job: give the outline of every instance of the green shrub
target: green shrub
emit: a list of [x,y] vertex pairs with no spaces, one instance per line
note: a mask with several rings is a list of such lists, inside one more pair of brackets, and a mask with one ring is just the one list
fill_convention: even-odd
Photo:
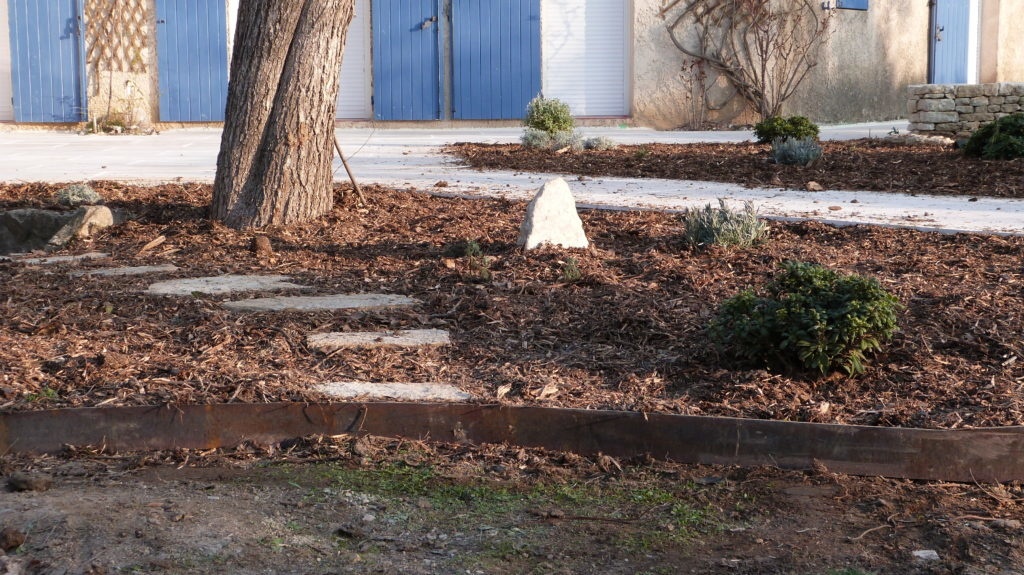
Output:
[[1001,118],[983,126],[974,133],[964,147],[965,155],[990,159],[1008,159],[1024,157],[1024,113],[1015,113]]
[[90,185],[82,183],[75,183],[62,188],[56,193],[55,198],[58,204],[65,206],[76,207],[83,204],[90,205],[103,204],[103,197],[93,189]]
[[683,212],[682,219],[685,226],[684,237],[685,241],[694,246],[702,246],[713,245],[746,247],[754,244],[767,237],[769,230],[768,224],[759,219],[751,202],[745,202],[743,211],[736,211],[729,208],[723,199],[719,199],[719,208],[713,208],[709,203],[704,209],[688,209]]
[[840,366],[850,375],[864,372],[865,353],[877,351],[896,331],[897,313],[902,307],[896,298],[881,287],[876,280],[856,275],[845,275],[814,264],[787,261],[777,276],[766,286],[763,297],[747,290],[723,302],[707,330],[712,341],[744,363],[785,370],[804,369],[825,373]]
[[778,164],[789,165],[808,166],[821,157],[822,153],[821,146],[812,138],[777,138],[772,141],[772,153],[774,161]]
[[538,96],[528,103],[524,124],[529,128],[546,132],[552,136],[560,132],[570,132],[576,127],[568,104],[557,99]]
[[819,132],[819,127],[804,116],[791,116],[787,118],[779,117],[768,118],[755,125],[754,131],[759,143],[770,143],[779,138],[785,138],[802,139],[806,138],[817,139]]
[[521,138],[522,145],[527,148],[538,149],[550,149],[552,145],[552,137],[549,133],[542,130],[538,130],[533,128],[527,128],[524,132]]
[[609,138],[602,136],[598,137],[594,137],[584,140],[583,145],[586,150],[595,150],[599,151],[615,149],[618,147],[618,144]]
[[551,149],[556,150],[568,149],[575,152],[580,151],[584,149],[584,141],[582,135],[573,129],[572,131],[566,131],[558,132],[552,135]]

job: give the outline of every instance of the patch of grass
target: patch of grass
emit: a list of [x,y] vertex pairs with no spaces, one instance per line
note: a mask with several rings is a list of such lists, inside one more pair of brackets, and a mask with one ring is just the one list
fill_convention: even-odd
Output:
[[573,257],[567,258],[562,267],[561,276],[562,281],[566,283],[572,283],[580,281],[582,278],[582,273],[579,267],[579,263],[577,259]]
[[44,401],[53,400],[58,398],[58,393],[54,388],[45,387],[38,393],[32,393],[25,396],[26,401],[33,403],[44,402]]

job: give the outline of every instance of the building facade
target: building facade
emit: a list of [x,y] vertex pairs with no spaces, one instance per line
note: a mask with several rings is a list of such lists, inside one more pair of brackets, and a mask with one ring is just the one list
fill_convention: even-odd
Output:
[[[538,93],[567,101],[576,116],[668,129],[708,122],[726,124],[751,120],[743,100],[724,98],[711,109],[700,109],[685,57],[673,46],[666,29],[662,0],[356,0],[356,18],[350,27],[341,74],[338,119],[362,121],[516,120],[522,117],[527,102]],[[0,121],[60,123],[104,120],[126,125],[223,121],[237,0],[0,0]],[[1020,81],[1024,72],[1024,49],[1019,41],[1024,0],[834,0],[822,2],[823,9],[834,10],[830,32],[818,64],[786,107],[789,113],[802,113],[819,122],[882,120],[903,116],[905,86],[935,79],[944,82]],[[728,87],[712,77],[710,91],[728,95]]]

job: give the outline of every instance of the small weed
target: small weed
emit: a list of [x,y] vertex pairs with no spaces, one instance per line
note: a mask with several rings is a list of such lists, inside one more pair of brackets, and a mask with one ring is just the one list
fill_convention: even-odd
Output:
[[615,149],[619,146],[619,145],[609,138],[601,136],[602,137],[594,137],[585,139],[583,143],[584,149],[589,150],[601,151]]
[[772,156],[776,164],[809,167],[821,157],[822,149],[815,139],[809,138],[777,138],[772,141]]
[[476,240],[466,240],[446,246],[442,253],[447,257],[456,257],[464,259],[468,267],[477,277],[480,281],[489,282],[493,278],[493,274],[490,268],[492,263],[492,259],[484,254],[481,246]]
[[633,157],[638,160],[642,160],[647,158],[651,153],[650,149],[645,146],[641,146],[636,148],[633,153]]
[[580,281],[582,278],[582,273],[579,267],[579,263],[577,259],[573,257],[567,258],[562,267],[561,277],[563,282],[568,283],[572,283]]
[[58,398],[58,392],[54,389],[45,386],[39,393],[31,393],[25,396],[26,401],[33,403],[41,402],[49,400],[53,400]]

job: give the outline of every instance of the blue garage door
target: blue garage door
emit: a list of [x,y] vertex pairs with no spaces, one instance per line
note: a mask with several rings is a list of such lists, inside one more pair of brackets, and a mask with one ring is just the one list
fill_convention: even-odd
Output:
[[11,47],[13,102],[15,120],[19,122],[76,122],[85,120],[85,81],[82,34],[81,29],[82,0],[8,0]]
[[933,58],[931,83],[942,84],[964,83],[968,81],[967,74],[969,51],[968,46],[970,7],[970,0],[936,0],[934,20],[935,26],[932,32]]
[[374,116],[381,120],[434,120],[441,118],[441,106],[438,19],[439,9],[438,0],[374,0],[372,4],[374,102]]
[[201,122],[224,121],[228,79],[226,4],[224,0],[157,0],[157,49],[159,73],[160,121]]
[[455,119],[518,119],[523,117],[528,102],[541,91],[540,42],[540,0],[453,0],[452,19],[452,47],[453,69],[452,114]]

